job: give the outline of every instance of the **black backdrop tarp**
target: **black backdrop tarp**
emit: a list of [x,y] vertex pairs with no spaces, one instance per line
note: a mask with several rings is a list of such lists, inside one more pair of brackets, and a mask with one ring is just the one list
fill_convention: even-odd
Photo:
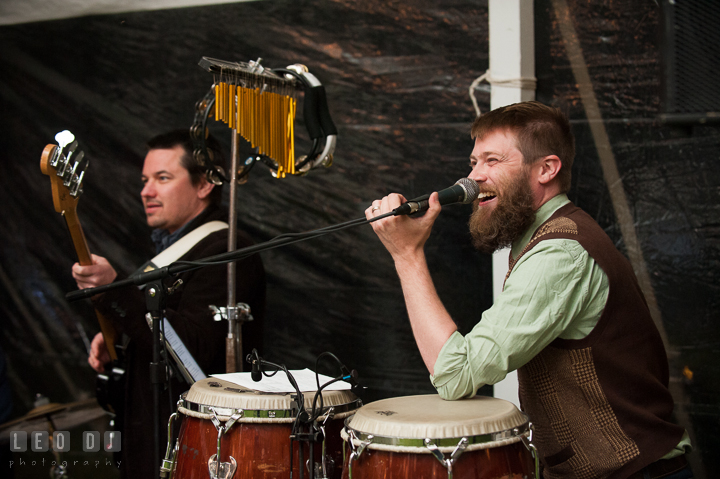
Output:
[[[75,287],[69,272],[75,254],[61,218],[53,210],[48,179],[39,173],[41,149],[63,128],[75,132],[91,162],[78,210],[92,251],[107,257],[120,271],[130,272],[153,252],[139,197],[143,141],[155,133],[192,124],[194,104],[212,84],[212,76],[196,65],[202,56],[242,62],[260,57],[270,69],[303,62],[326,86],[330,109],[340,133],[333,167],[303,177],[276,180],[259,164],[240,191],[239,225],[260,242],[282,233],[305,231],[360,217],[370,201],[394,190],[411,197],[450,185],[468,172],[469,125],[475,114],[466,92],[471,81],[487,69],[487,2],[454,0],[404,2],[305,0],[285,0],[90,17],[0,28],[0,176],[2,333],[0,343],[7,357],[15,398],[14,417],[29,410],[33,393],[41,392],[65,403],[93,393],[93,375],[86,363],[85,341],[98,330],[87,304],[67,304],[63,295]],[[697,126],[679,129],[659,124],[658,8],[655,2],[577,2],[569,2],[671,344],[671,380],[684,382],[683,405],[693,420],[692,428],[708,472],[718,468],[717,459],[706,454],[718,438],[718,324],[718,138],[716,128]],[[330,350],[359,373],[370,399],[433,392],[413,339],[392,262],[369,227],[365,226],[262,254],[269,278],[265,357],[293,368],[313,367],[316,355]],[[579,143],[571,199],[594,216],[623,250],[624,245],[550,1],[535,2],[538,99],[568,112]],[[468,207],[445,207],[426,249],[439,293],[462,331],[468,331],[491,302],[490,257],[472,252],[466,226]],[[211,127],[229,151],[229,129],[219,122]],[[301,120],[297,134],[299,152],[308,147]],[[488,88],[478,92],[481,109],[488,110]]]

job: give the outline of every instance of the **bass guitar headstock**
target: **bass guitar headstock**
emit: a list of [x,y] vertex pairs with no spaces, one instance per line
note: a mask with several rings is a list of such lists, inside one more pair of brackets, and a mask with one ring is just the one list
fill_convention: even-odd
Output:
[[54,136],[59,145],[48,144],[42,152],[40,165],[42,173],[50,177],[55,210],[59,213],[65,214],[66,212],[75,211],[79,197],[82,192],[82,183],[86,169],[89,163],[83,151],[78,150],[78,144],[71,132],[65,130]]

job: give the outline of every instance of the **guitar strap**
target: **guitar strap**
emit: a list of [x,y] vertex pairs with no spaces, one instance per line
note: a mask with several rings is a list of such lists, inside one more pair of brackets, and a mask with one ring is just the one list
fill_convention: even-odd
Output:
[[[147,272],[164,267],[176,261],[190,250],[194,246],[210,234],[228,228],[228,224],[221,221],[211,221],[200,226],[185,235],[166,249],[141,266],[135,273]],[[140,286],[141,290],[144,285]]]

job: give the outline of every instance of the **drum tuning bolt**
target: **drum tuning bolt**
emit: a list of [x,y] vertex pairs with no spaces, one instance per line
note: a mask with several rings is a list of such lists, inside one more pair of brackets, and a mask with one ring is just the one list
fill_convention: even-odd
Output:
[[173,449],[172,442],[173,444],[172,438],[173,422],[178,416],[177,411],[170,416],[168,423],[168,440],[166,454],[161,466],[159,476],[162,479],[172,479],[175,468],[175,461],[178,450],[179,442]]
[[522,435],[521,438],[522,442],[531,454],[534,460],[535,472],[535,477],[540,477],[540,473],[539,454],[536,447],[533,443],[533,439],[534,425],[531,423],[529,423],[528,428],[529,432],[525,435]]
[[[348,441],[352,452],[351,453],[349,458],[348,465],[349,479],[352,479],[352,469],[353,461],[357,460],[363,453],[367,446],[369,446],[373,441],[374,437],[372,434],[368,435],[365,441],[361,441],[357,438],[354,430],[349,430],[348,433],[350,440]],[[360,443],[356,448],[355,443],[356,441]]]
[[211,421],[218,431],[217,442],[217,450],[216,454],[210,457],[208,461],[208,466],[209,474],[211,479],[229,479],[233,477],[237,466],[237,461],[231,456],[229,456],[230,462],[221,462],[221,441],[223,436],[243,415],[243,410],[237,410],[223,425],[218,418],[214,408],[210,408],[213,414]]
[[468,444],[468,438],[463,437],[451,454],[449,459],[446,459],[443,454],[436,445],[431,442],[431,439],[426,438],[424,441],[425,445],[439,462],[445,466],[448,472],[448,479],[453,479],[453,466],[459,457],[465,450]]
[[[323,439],[322,440],[321,461],[322,473],[322,479],[328,479],[328,470],[333,470],[335,465],[334,461],[326,452],[326,442],[325,423],[333,414],[332,407],[331,409],[320,427]],[[316,474],[317,477],[320,474]]]

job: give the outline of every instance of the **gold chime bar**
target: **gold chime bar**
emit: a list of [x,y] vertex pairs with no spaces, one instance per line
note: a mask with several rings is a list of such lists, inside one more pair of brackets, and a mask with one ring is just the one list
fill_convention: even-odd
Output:
[[295,174],[294,125],[297,106],[297,102],[292,96],[267,90],[260,87],[250,88],[221,81],[215,84],[216,101],[215,106],[216,119],[227,123],[230,128],[234,128],[262,154],[274,159],[278,164],[278,177],[282,178],[287,174]]

